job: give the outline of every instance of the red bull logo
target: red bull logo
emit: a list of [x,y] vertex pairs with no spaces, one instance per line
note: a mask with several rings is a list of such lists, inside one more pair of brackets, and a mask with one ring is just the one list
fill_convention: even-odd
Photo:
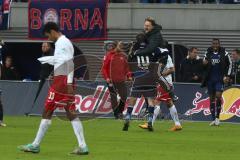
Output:
[[222,112],[220,116],[221,121],[222,120],[226,120],[231,118],[235,116],[238,117],[240,117],[240,89],[238,88],[231,88],[223,92],[223,100],[224,102],[222,106]]
[[210,103],[209,98],[200,99],[202,98],[202,94],[198,92],[195,95],[196,97],[193,101],[192,105],[196,107],[193,108],[188,110],[188,111],[184,114],[188,116],[191,115],[198,113],[201,113],[199,112],[203,111],[203,114],[206,116],[211,114],[210,109]]
[[[108,88],[107,89],[104,85],[100,85],[98,86],[97,86],[94,94],[92,95],[85,96],[79,95],[75,95],[75,110],[79,112],[80,113],[87,113],[91,114],[92,113],[101,115],[104,114],[108,114],[112,112],[112,108],[110,98],[110,94]],[[138,98],[133,110],[132,114],[136,116],[139,114],[144,104],[145,100],[143,97],[142,98]],[[65,112],[63,107],[58,107],[56,110],[56,112]],[[128,99],[125,106],[124,114],[126,113],[126,109],[128,106]]]
[[[220,115],[220,119],[222,120],[226,120],[231,118],[235,116],[238,117],[240,117],[240,89],[236,88],[231,88],[223,92],[222,101],[222,110]],[[194,107],[195,108],[190,109],[185,112],[185,115],[189,116],[195,114],[199,114],[201,111],[206,116],[211,114],[210,109],[210,101],[208,97],[206,98],[200,99],[202,98],[202,94],[198,92],[195,94],[196,98],[193,101],[192,103]]]

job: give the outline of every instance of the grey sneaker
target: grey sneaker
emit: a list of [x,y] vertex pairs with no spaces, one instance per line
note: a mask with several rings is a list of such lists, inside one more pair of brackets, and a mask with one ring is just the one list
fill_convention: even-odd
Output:
[[216,124],[215,125],[215,120],[213,121],[208,125],[211,126],[215,126]]
[[27,152],[38,153],[40,152],[40,147],[39,146],[35,146],[31,144],[26,144],[28,145],[24,145],[18,146],[18,149],[21,151]]
[[0,127],[6,127],[7,125],[5,123],[1,122],[0,123]]
[[87,145],[86,147],[82,148],[78,147],[71,152],[70,154],[81,155],[88,155],[89,153]]
[[220,126],[220,121],[217,117],[215,120],[215,124],[216,126]]

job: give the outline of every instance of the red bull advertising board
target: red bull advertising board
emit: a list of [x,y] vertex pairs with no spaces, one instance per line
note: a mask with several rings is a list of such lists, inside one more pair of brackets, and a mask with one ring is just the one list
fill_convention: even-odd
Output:
[[[205,89],[200,88],[200,84],[191,84],[175,83],[175,94],[180,98],[175,104],[181,119],[197,121],[211,121],[210,103],[208,95]],[[80,80],[77,84],[77,89],[75,97],[75,110],[80,114],[86,114],[102,115],[108,117],[112,117],[112,112],[110,100],[110,95],[105,82],[97,82],[91,81],[85,82]],[[31,109],[38,86],[38,82],[16,82],[0,81],[0,87],[2,91],[2,101],[5,115],[23,115]],[[221,121],[232,122],[240,122],[240,88],[235,86],[227,89],[223,92],[222,101],[222,109],[220,117]],[[33,114],[37,114],[41,115],[44,105],[45,98],[46,98],[49,85],[50,84],[46,83],[43,88],[31,112]],[[138,116],[142,110],[145,106],[145,101],[143,96],[142,98],[138,98],[137,102],[134,107],[133,112],[133,116]],[[164,115],[169,115],[169,111],[166,107],[162,106],[162,110]],[[128,101],[125,106],[125,112],[128,105]],[[19,94],[20,91],[24,91],[24,94]],[[58,108],[58,111],[61,111],[61,108]]]

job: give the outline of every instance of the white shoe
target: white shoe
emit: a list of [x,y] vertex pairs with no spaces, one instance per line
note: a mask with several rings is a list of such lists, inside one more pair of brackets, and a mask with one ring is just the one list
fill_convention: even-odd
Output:
[[215,126],[216,124],[215,125],[215,120],[213,121],[208,125],[211,126]]
[[215,125],[218,126],[220,125],[220,121],[217,117],[215,120]]
[[7,125],[2,122],[0,122],[0,127],[6,127]]

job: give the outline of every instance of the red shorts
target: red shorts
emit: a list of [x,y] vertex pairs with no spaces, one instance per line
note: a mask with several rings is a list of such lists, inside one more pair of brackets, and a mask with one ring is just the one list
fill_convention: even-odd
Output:
[[156,100],[166,102],[170,100],[171,100],[171,98],[168,92],[166,92],[159,84],[157,87],[157,95]]
[[58,76],[54,76],[53,81],[48,92],[48,95],[45,101],[45,110],[49,110],[53,111],[58,107],[69,107],[69,109],[75,109],[75,98],[74,94],[70,94],[68,93],[67,84],[67,76],[60,75]]

